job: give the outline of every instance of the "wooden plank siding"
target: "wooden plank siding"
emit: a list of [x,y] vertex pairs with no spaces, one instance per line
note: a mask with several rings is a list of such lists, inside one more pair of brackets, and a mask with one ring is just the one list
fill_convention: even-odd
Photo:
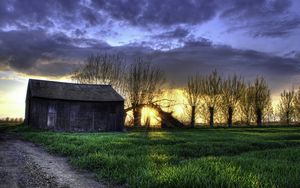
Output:
[[31,98],[29,108],[29,124],[36,128],[60,131],[82,132],[105,131],[122,131],[124,124],[124,102],[97,102],[75,101],[58,100],[50,99],[35,98]]

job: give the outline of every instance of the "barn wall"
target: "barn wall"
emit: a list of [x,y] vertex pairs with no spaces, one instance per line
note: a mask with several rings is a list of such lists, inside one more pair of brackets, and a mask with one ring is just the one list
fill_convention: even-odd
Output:
[[99,131],[122,131],[124,124],[124,102],[87,102],[73,101],[55,100],[36,98],[32,98],[30,108],[30,119],[29,124],[37,128],[54,130],[61,131],[74,131],[78,132]]
[[33,127],[36,128],[40,128],[44,129],[45,127],[47,117],[47,113],[48,107],[42,103],[44,102],[37,99],[32,98],[30,99],[29,110],[29,119],[28,123]]

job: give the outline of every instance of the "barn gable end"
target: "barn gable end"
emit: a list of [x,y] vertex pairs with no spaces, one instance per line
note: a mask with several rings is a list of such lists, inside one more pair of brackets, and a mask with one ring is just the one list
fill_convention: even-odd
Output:
[[79,84],[47,81],[30,79],[28,83],[27,95],[26,97],[25,122],[31,126],[37,128],[61,131],[73,131],[77,132],[96,131],[119,131],[123,130],[124,124],[124,99],[109,85],[99,85]]

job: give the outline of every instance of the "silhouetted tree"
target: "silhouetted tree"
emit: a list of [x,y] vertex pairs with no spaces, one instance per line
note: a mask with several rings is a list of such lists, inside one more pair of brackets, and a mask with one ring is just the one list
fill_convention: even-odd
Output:
[[253,96],[254,108],[256,116],[256,120],[257,126],[262,126],[262,122],[264,110],[270,105],[271,101],[270,94],[270,90],[268,87],[266,80],[262,77],[257,77],[255,80],[253,87]]
[[295,114],[298,120],[300,119],[300,87],[294,94],[293,106],[295,111]]
[[149,62],[147,62],[142,58],[136,58],[134,63],[129,66],[126,72],[125,83],[124,87],[128,102],[130,103],[133,111],[134,126],[141,126],[141,112],[142,108],[141,105],[146,104],[152,103],[155,96],[165,81],[164,72],[159,69]]
[[203,79],[202,84],[203,91],[204,101],[208,108],[209,112],[209,123],[210,127],[214,127],[214,118],[215,108],[217,104],[219,99],[220,99],[220,95],[222,91],[222,82],[221,78],[216,70],[214,70],[211,74],[207,76]]
[[295,98],[295,93],[294,89],[288,91],[284,90],[280,95],[279,111],[280,115],[281,118],[284,119],[288,126],[290,124],[292,117],[294,114],[294,103],[293,105]]
[[100,54],[98,55],[92,55],[88,57],[85,64],[74,72],[72,74],[72,79],[79,83],[86,84],[108,84],[112,85],[115,89],[122,93],[124,84],[123,81],[124,81],[123,74],[124,76],[125,66],[124,59],[123,57],[119,55],[109,54]]
[[276,115],[274,111],[274,109],[272,105],[271,100],[270,101],[264,111],[263,121],[266,122],[270,123],[270,121],[274,121],[275,118],[276,120]]
[[245,87],[245,85],[241,77],[239,77],[235,75],[231,76],[230,76],[223,82],[222,87],[222,99],[221,103],[225,111],[225,113],[227,117],[227,121],[228,127],[232,127],[232,123],[233,115],[240,99],[244,93]]
[[185,89],[185,94],[187,98],[187,100],[191,109],[191,119],[190,117],[191,122],[190,123],[191,127],[194,127],[195,125],[195,121],[196,109],[200,103],[202,92],[202,79],[204,78],[200,77],[197,73],[197,75],[191,76],[188,79],[187,86]]
[[242,92],[242,94],[239,102],[240,110],[242,118],[246,123],[248,125],[250,125],[252,118],[254,114],[254,106],[253,108],[254,102],[253,104],[254,96],[254,90],[253,86],[249,83]]

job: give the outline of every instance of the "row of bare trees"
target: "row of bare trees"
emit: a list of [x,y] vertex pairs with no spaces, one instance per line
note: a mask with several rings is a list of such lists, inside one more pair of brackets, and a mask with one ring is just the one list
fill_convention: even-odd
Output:
[[[258,77],[252,82],[246,83],[241,76],[231,75],[224,79],[216,70],[207,75],[196,74],[189,77],[185,88],[186,100],[187,98],[190,114],[190,126],[195,127],[196,118],[200,113],[198,109],[205,109],[201,114],[207,114],[207,121],[211,127],[214,127],[216,114],[222,114],[223,118],[227,121],[228,127],[232,127],[234,118],[236,121],[238,116],[247,125],[255,121],[258,126],[262,126],[262,121],[266,114],[271,108],[270,90],[264,77]],[[133,124],[137,126],[141,125],[141,116],[142,108],[147,105],[152,104],[163,106],[163,103],[157,101],[173,101],[169,99],[162,99],[161,90],[165,80],[165,75],[163,71],[153,64],[140,57],[133,59],[132,63],[125,62],[123,56],[111,54],[92,55],[87,60],[84,65],[72,73],[72,79],[79,83],[92,84],[110,84],[119,92],[123,95],[126,100],[126,107],[125,111],[132,111],[133,117]],[[280,103],[278,106],[280,118],[288,124],[295,119],[295,113],[300,114],[300,90],[296,91],[293,90],[285,91],[281,95]]]
[[215,69],[211,74],[204,76],[197,74],[189,77],[185,91],[191,110],[191,125],[193,128],[195,124],[196,110],[199,106],[205,106],[209,113],[209,123],[210,127],[214,127],[214,116],[216,111],[216,107],[226,116],[228,127],[231,127],[233,122],[233,117],[238,109],[240,113],[241,113],[245,120],[246,124],[249,124],[255,115],[257,125],[261,127],[263,117],[266,110],[271,105],[270,90],[264,78],[262,77],[257,77],[253,83],[245,83],[242,77],[235,75],[230,76],[226,79],[222,79]]

